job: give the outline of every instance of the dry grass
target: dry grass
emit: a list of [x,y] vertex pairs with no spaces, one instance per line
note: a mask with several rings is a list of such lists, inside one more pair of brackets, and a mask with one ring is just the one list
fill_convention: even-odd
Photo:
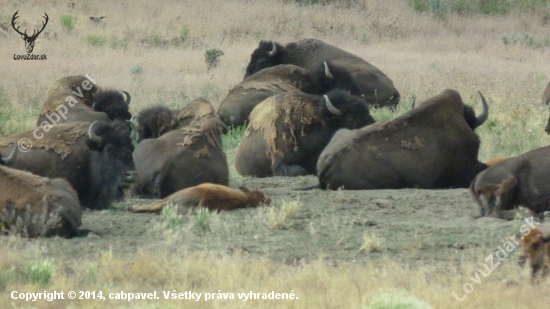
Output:
[[[482,143],[480,156],[483,161],[496,156],[515,155],[549,144],[543,130],[549,113],[540,106],[540,97],[550,77],[548,62],[550,49],[542,44],[550,39],[550,27],[543,22],[546,13],[513,13],[507,16],[449,15],[443,20],[428,14],[418,14],[409,5],[409,1],[358,0],[356,5],[301,6],[291,1],[263,0],[248,1],[228,0],[183,1],[167,0],[161,4],[144,1],[77,1],[73,10],[62,1],[12,1],[0,6],[0,23],[8,23],[17,9],[26,28],[38,26],[45,11],[50,16],[49,39],[44,33],[37,39],[34,54],[47,54],[48,61],[14,61],[13,54],[24,54],[24,42],[9,28],[10,37],[0,36],[0,137],[33,128],[44,93],[53,81],[65,75],[89,74],[102,86],[129,91],[132,95],[132,113],[156,104],[179,107],[201,95],[217,107],[229,89],[241,80],[251,52],[261,39],[274,39],[283,43],[309,37],[318,38],[357,54],[381,69],[392,79],[407,103],[415,95],[418,103],[450,87],[458,90],[465,101],[480,109],[479,89],[491,104],[489,121],[478,130]],[[176,251],[169,249],[152,252],[144,249],[134,256],[116,256],[116,248],[104,251],[99,260],[53,260],[54,273],[45,286],[26,281],[24,274],[28,262],[38,264],[46,260],[39,241],[20,242],[5,238],[0,240],[0,308],[18,307],[57,308],[70,305],[80,308],[95,308],[99,303],[92,300],[26,303],[9,299],[11,290],[29,292],[83,290],[102,290],[104,295],[121,291],[142,292],[169,290],[201,292],[295,292],[299,299],[291,301],[223,300],[195,303],[198,308],[284,307],[291,308],[368,308],[392,291],[409,291],[408,295],[437,308],[533,308],[547,305],[547,300],[533,295],[547,295],[549,281],[531,287],[522,279],[511,279],[507,274],[516,272],[512,261],[504,262],[495,273],[474,285],[475,291],[460,305],[451,295],[452,290],[463,296],[462,287],[483,264],[483,256],[465,254],[459,266],[446,263],[400,263],[390,258],[365,264],[342,263],[337,266],[322,261],[300,266],[291,266],[237,253],[229,255],[189,252],[184,244]],[[100,307],[180,308],[183,301],[162,300],[152,301],[105,301]],[[503,43],[502,35],[512,32],[528,32],[541,47]],[[207,49],[220,49],[224,54],[216,67],[208,71],[204,55]],[[72,32],[64,31],[60,21],[61,15],[74,15],[78,19]],[[404,105],[394,115],[384,110],[372,112],[377,119],[392,117],[405,110]],[[222,233],[224,223],[215,221],[211,233]],[[96,24],[87,17],[107,14],[107,18]],[[104,45],[89,43],[92,37],[106,37]]]

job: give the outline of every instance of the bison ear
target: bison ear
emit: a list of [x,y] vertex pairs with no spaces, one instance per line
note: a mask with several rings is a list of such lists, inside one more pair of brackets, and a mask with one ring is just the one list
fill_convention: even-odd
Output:
[[102,143],[97,143],[88,138],[85,141],[86,145],[93,151],[100,151],[103,147]]
[[247,188],[243,186],[242,185],[239,189],[244,192],[247,193],[251,191]]

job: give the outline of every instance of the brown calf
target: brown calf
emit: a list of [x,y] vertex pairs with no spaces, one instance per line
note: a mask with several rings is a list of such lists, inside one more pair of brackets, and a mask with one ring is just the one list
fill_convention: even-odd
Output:
[[240,187],[240,191],[221,185],[205,183],[197,186],[184,189],[176,192],[164,199],[146,205],[130,206],[128,210],[134,212],[156,212],[161,211],[164,206],[170,204],[174,204],[178,206],[180,212],[184,212],[189,209],[194,209],[202,207],[212,210],[231,210],[241,208],[255,207],[261,204],[269,205],[271,199],[265,196],[261,191],[255,190],[250,190],[245,187]]
[[550,240],[550,235],[545,237],[542,232],[537,226],[520,238],[520,244],[521,250],[518,262],[522,268],[528,258],[530,263],[532,278],[534,278],[539,270],[542,270],[542,276],[546,276],[548,273],[550,261],[550,246],[548,243]]

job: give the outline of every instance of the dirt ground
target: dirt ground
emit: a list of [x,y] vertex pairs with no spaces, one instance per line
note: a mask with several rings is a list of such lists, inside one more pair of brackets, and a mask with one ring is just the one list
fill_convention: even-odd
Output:
[[[237,251],[249,255],[266,256],[274,260],[292,264],[306,263],[322,257],[335,265],[342,261],[358,262],[387,257],[409,263],[424,261],[459,263],[466,256],[476,255],[482,258],[517,232],[524,220],[508,221],[489,218],[474,219],[480,212],[467,189],[431,190],[408,189],[398,190],[352,191],[294,190],[316,185],[316,176],[291,178],[279,177],[260,179],[247,178],[231,186],[245,185],[250,188],[260,189],[273,199],[270,207],[279,212],[283,201],[299,201],[299,208],[292,218],[286,218],[283,228],[275,228],[266,223],[271,208],[245,209],[211,215],[201,226],[196,214],[183,215],[182,222],[171,229],[162,224],[167,219],[161,214],[137,214],[126,211],[127,205],[147,203],[152,200],[128,199],[105,211],[86,211],[83,217],[82,236],[70,239],[54,238],[31,240],[40,244],[45,255],[57,258],[87,259],[96,257],[110,249],[114,255],[129,256],[141,249],[154,250],[168,247],[181,252],[182,247],[191,250],[207,250],[215,253],[228,254]],[[374,240],[381,241],[370,246],[371,250],[360,250],[365,243]],[[548,230],[550,225],[543,224],[543,229]]]

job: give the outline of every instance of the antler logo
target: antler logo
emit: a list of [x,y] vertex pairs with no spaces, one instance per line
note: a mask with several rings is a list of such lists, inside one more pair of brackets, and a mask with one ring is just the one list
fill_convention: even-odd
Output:
[[14,30],[21,35],[21,36],[25,42],[25,47],[27,51],[27,53],[31,54],[34,48],[35,41],[38,36],[45,28],[47,24],[49,19],[48,14],[44,13],[45,22],[43,22],[42,30],[41,28],[37,33],[37,30],[34,30],[32,35],[30,36],[27,35],[27,30],[23,33],[19,31],[19,27],[16,28],[15,22],[18,17],[19,19],[19,15],[17,17],[18,11],[16,11],[12,19],[11,24]]

